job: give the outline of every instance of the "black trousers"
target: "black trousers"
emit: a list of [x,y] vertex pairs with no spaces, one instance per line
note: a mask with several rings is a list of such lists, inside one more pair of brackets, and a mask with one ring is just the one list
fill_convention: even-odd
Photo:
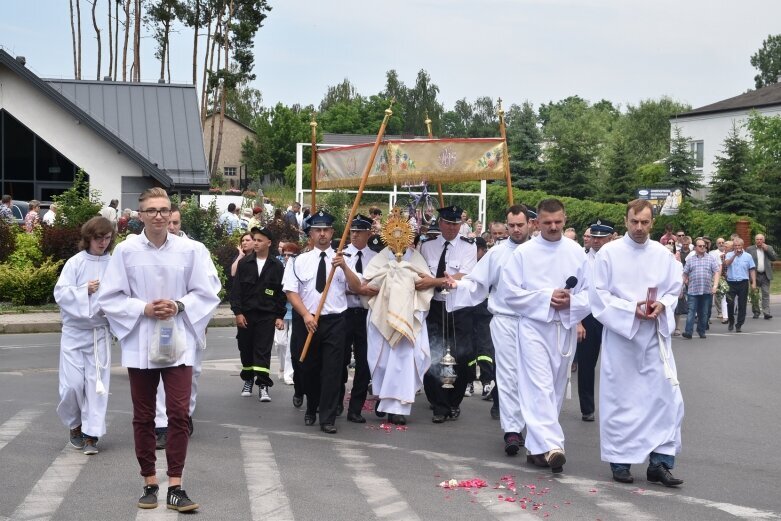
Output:
[[[432,300],[429,314],[427,320],[427,326],[431,355],[431,367],[424,377],[424,389],[428,400],[433,407],[433,415],[449,415],[452,408],[458,407],[463,399],[465,390],[469,382],[474,379],[474,367],[469,367],[469,363],[474,359],[474,353],[472,345],[473,312],[471,308],[466,308],[450,313],[444,311],[445,307],[444,302]],[[456,360],[455,372],[457,376],[453,389],[444,389],[440,379],[442,368],[440,362],[446,351],[445,345],[450,345],[451,354]]]
[[[473,315],[473,333],[472,338],[473,346],[476,357],[476,363],[480,370],[480,382],[485,385],[495,380],[495,364],[494,360],[495,356],[490,330],[490,322],[493,316],[488,313],[486,307],[486,313],[476,312]],[[479,305],[474,308],[479,308]]]
[[581,322],[586,330],[586,335],[585,339],[577,344],[576,360],[578,364],[578,392],[581,412],[583,415],[595,413],[595,371],[600,351],[603,328],[602,324],[590,314]]
[[[303,397],[304,393],[303,384],[303,371],[299,360],[308,332],[303,324],[303,320],[299,314],[294,310],[292,310],[290,343],[289,347],[291,352],[291,364],[294,371],[293,379],[294,383],[294,396]],[[297,322],[299,323],[299,328],[294,327]]]
[[[306,359],[294,367],[294,371],[301,373],[301,385],[303,393],[306,397],[306,414],[314,416],[319,408],[320,424],[334,424],[335,420],[342,372],[345,324],[344,315],[341,313],[332,315],[321,315],[316,332],[313,336]],[[291,357],[299,358],[308,334],[302,318],[294,313],[292,325],[291,345],[295,345],[295,350],[291,350]],[[293,337],[298,343],[294,344]]]
[[247,323],[247,328],[237,328],[237,340],[242,366],[240,377],[245,381],[254,379],[257,385],[273,386],[273,382],[270,377],[270,361],[275,331],[275,322],[276,318],[273,314],[260,312],[246,312],[245,316]]
[[343,402],[345,394],[345,385],[348,379],[348,368],[351,358],[351,354],[354,354],[355,362],[355,370],[348,411],[356,414],[360,414],[367,396],[370,377],[367,355],[367,335],[366,322],[368,310],[363,308],[348,308],[345,313],[345,338],[342,380],[339,399],[339,403]]
[[[749,283],[748,279],[740,281],[728,281],[729,291],[727,295],[728,305],[728,319],[730,324],[733,324],[737,327],[741,327],[745,321]],[[737,300],[737,320],[735,316],[734,304]]]

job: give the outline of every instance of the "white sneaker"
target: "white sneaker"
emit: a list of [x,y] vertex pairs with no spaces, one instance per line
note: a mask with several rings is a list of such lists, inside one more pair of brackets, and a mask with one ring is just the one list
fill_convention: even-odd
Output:
[[270,396],[269,395],[267,386],[262,385],[260,386],[259,387],[259,401],[262,402],[270,402],[271,400]]
[[466,388],[464,394],[465,397],[471,397],[474,392],[474,385],[473,383],[469,383]]
[[284,378],[284,383],[287,385],[294,385],[294,380],[291,378]]
[[251,380],[245,380],[244,383],[241,393],[242,398],[243,397],[248,397],[252,396],[253,381]]
[[487,401],[491,399],[491,393],[493,390],[495,386],[495,381],[493,380],[487,384],[484,385],[482,389],[482,399]]

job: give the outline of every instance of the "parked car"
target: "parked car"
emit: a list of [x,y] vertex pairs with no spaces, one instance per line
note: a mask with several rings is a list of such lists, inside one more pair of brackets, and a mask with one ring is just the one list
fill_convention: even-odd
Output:
[[[11,208],[14,218],[14,220],[18,225],[23,226],[25,217],[30,209],[27,201],[12,200]],[[51,203],[42,203],[39,212],[39,219],[42,219],[45,214],[48,210]]]

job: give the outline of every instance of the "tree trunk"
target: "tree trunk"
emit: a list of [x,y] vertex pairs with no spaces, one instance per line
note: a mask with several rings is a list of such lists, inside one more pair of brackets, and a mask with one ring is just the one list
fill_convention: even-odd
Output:
[[81,44],[81,28],[80,5],[80,0],[76,0],[77,18],[77,39],[78,63],[76,79],[81,79],[81,63],[82,65],[81,54],[82,47]]
[[111,15],[112,11],[111,9],[111,5],[114,0],[107,0],[108,6],[108,35],[109,53],[109,57],[108,76],[111,77],[113,76],[113,69],[114,65],[113,58],[114,54],[113,45],[113,32]]
[[142,8],[141,7],[142,0],[135,0],[134,18],[135,16],[134,30],[134,81],[140,82],[140,72],[141,68],[140,63],[140,52]]
[[113,64],[114,62],[113,80],[116,81],[117,79],[117,72],[119,64],[119,8],[121,0],[112,0],[117,2],[115,6],[115,15],[114,22],[115,26],[114,33],[114,53]]
[[195,0],[194,32],[193,47],[192,77],[193,86],[197,86],[197,61],[198,41],[200,22],[200,4],[201,0]]
[[[219,84],[214,88],[212,118],[210,127],[210,138],[209,161],[209,169],[211,173],[214,165],[213,159],[214,155],[215,124],[215,120],[218,107],[218,95],[220,87]],[[221,53],[217,53],[217,71],[220,67],[221,57]],[[219,34],[215,31],[215,38]],[[214,168],[214,172],[216,172],[216,168]],[[212,57],[213,59],[213,52]]]
[[[214,171],[216,174],[216,167],[219,163],[223,135],[224,121],[227,99],[226,91],[229,87],[227,80],[223,85],[221,92],[219,123],[219,127],[214,159]],[[233,0],[231,0],[227,20],[225,24],[224,35],[224,69],[229,75],[229,49],[230,27],[233,11]]]
[[131,0],[125,0],[124,6],[125,18],[125,29],[123,49],[123,53],[122,66],[123,70],[122,75],[122,80],[123,82],[127,81],[127,62],[128,46],[130,30],[130,10]]
[[[214,36],[211,35],[211,21],[208,27],[207,44],[207,49],[205,55],[202,90],[202,125],[204,124],[207,115],[208,103],[207,91],[208,87],[207,80],[208,72],[213,70],[214,59],[214,55],[218,34],[220,34],[222,15],[224,11],[225,1],[223,1],[217,13],[217,20],[214,29]],[[209,45],[209,37],[211,37],[211,45]],[[209,165],[211,168],[211,161]],[[211,16],[208,17],[211,20]]]
[[74,24],[73,0],[69,0],[70,16],[70,21],[72,36],[73,61],[74,69],[74,78],[78,80],[78,60],[77,56],[76,39],[75,25]]
[[96,79],[100,82],[101,64],[101,41],[100,30],[97,24],[96,16],[96,12],[97,0],[93,0],[92,9],[92,15],[93,25],[96,33],[97,45],[97,58]]

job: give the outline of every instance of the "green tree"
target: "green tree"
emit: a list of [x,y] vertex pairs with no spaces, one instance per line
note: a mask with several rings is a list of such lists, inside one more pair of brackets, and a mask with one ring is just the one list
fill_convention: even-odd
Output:
[[499,135],[499,122],[496,107],[491,97],[484,96],[476,99],[472,106],[472,118],[467,129],[467,133],[468,137],[495,137]]
[[671,141],[671,150],[665,162],[667,169],[667,175],[663,182],[668,183],[671,188],[680,188],[683,196],[687,198],[691,197],[693,191],[702,188],[701,179],[701,175],[695,171],[695,159],[690,149],[690,139],[682,135],[681,129],[676,126],[673,131],[675,136]]
[[619,130],[626,140],[629,153],[629,162],[632,169],[636,169],[641,165],[655,162],[664,158],[668,155],[670,148],[670,119],[676,115],[691,110],[689,105],[679,103],[668,97],[662,97],[657,100],[650,99],[641,101],[637,106],[628,105],[626,113],[621,119]]
[[261,143],[266,143],[271,157],[273,173],[282,173],[287,165],[295,162],[296,142],[311,142],[311,133],[310,122],[314,108],[310,106],[303,108],[297,105],[289,107],[279,103],[268,114],[269,127],[267,135],[262,134],[263,128],[258,128],[258,134],[261,138]]
[[781,34],[777,35],[770,35],[763,41],[762,46],[750,59],[751,65],[755,67],[759,72],[754,78],[756,89],[776,83],[781,72]]
[[527,101],[522,106],[512,105],[506,115],[506,130],[512,182],[514,186],[527,190],[538,189],[545,176],[545,172],[541,159],[541,150],[542,136],[537,116],[532,104]]
[[606,176],[607,182],[603,184],[602,196],[602,200],[606,202],[628,202],[636,197],[637,182],[632,170],[630,149],[626,138],[620,133],[615,133],[612,137],[610,144],[609,151],[607,155]]
[[226,115],[236,120],[249,127],[254,127],[259,119],[263,117],[266,110],[263,105],[263,100],[261,91],[257,89],[245,86],[239,86],[237,89],[227,92],[226,111]]
[[418,73],[414,87],[408,90],[405,104],[404,125],[404,132],[415,135],[427,135],[425,121],[427,117],[432,120],[433,135],[439,135],[442,115],[444,111],[443,106],[437,100],[437,96],[440,90],[438,86],[432,82],[431,77],[425,70],[421,69]]
[[751,152],[749,143],[740,136],[737,126],[734,123],[732,129],[724,141],[722,155],[715,157],[716,173],[710,183],[710,190],[707,197],[708,206],[711,211],[756,216],[762,215],[764,208],[764,197],[760,192],[758,184],[751,171]]
[[468,128],[471,126],[473,117],[473,106],[464,98],[456,101],[453,110],[444,112],[442,117],[441,126],[441,135],[445,137],[467,137],[468,133]]
[[781,191],[781,116],[764,116],[754,111],[749,117],[747,126],[751,135],[752,147],[752,162],[755,174],[760,184],[760,192],[768,196],[768,211],[763,220],[769,233],[777,241],[781,236]]

